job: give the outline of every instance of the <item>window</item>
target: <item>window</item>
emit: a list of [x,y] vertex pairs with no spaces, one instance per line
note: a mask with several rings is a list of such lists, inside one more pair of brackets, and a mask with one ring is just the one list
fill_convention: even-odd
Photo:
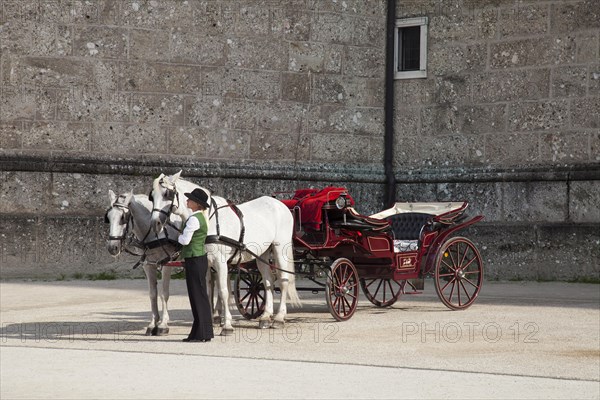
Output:
[[427,62],[427,26],[428,22],[427,17],[400,19],[396,20],[395,39],[395,79],[426,78],[427,76],[426,66]]

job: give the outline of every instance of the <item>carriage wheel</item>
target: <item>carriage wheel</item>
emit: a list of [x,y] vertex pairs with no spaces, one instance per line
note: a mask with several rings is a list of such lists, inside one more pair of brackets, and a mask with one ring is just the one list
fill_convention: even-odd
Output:
[[326,299],[330,312],[335,319],[339,321],[344,321],[350,319],[356,310],[358,301],[358,287],[359,283],[358,274],[356,269],[350,260],[343,258],[339,258],[332,263],[331,268],[331,275],[328,276],[326,288]]
[[258,318],[263,312],[265,307],[266,295],[265,289],[261,275],[258,270],[254,268],[245,270],[239,269],[234,282],[234,295],[237,307],[241,315],[247,320]]
[[387,307],[393,305],[400,297],[404,290],[406,284],[406,280],[383,279],[379,278],[366,279],[362,278],[360,280],[361,287],[367,299],[376,306],[381,307]]
[[483,263],[479,252],[473,243],[468,239],[461,237],[456,237],[450,239],[443,244],[436,259],[435,270],[435,285],[438,296],[443,303],[449,308],[455,310],[464,309],[470,306],[475,300],[481,288],[483,281]]

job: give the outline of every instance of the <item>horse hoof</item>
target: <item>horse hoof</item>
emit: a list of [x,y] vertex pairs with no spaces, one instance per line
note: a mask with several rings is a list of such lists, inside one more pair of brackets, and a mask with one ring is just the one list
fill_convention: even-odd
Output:
[[158,327],[154,327],[151,331],[151,335],[153,336],[157,336],[158,332]]
[[271,327],[271,321],[269,320],[260,320],[259,323],[259,328],[262,329],[267,329]]
[[272,325],[271,327],[275,329],[280,329],[284,328],[285,324],[284,321],[281,321],[275,320]]
[[217,316],[218,317],[213,317],[213,324],[216,325],[221,324],[221,318]]
[[223,328],[220,334],[222,336],[229,336],[233,335],[234,331],[232,328],[227,329]]
[[157,327],[156,336],[163,336],[168,335],[169,331],[169,330],[168,326],[167,328],[158,328]]
[[149,336],[153,335],[153,330],[157,328],[152,328],[148,327],[145,333],[145,336]]

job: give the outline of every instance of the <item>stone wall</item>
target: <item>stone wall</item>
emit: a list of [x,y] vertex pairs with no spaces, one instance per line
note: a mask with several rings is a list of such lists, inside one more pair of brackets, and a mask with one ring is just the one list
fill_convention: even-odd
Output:
[[[108,202],[107,190],[148,192],[153,174],[184,169],[183,175],[237,202],[265,194],[307,186],[348,185],[362,213],[368,214],[382,209],[383,187],[385,18],[386,0],[94,0],[0,0],[0,277],[69,277],[113,271],[120,275],[142,275],[129,269],[136,259],[110,257],[103,246],[107,233],[101,219]],[[483,213],[487,220],[465,233],[482,248],[488,279],[597,279],[600,248],[600,19],[593,0],[518,1],[514,0],[398,0],[397,17],[425,16],[429,18],[428,78],[395,82],[395,140],[394,163],[398,201],[470,200],[473,213]]]

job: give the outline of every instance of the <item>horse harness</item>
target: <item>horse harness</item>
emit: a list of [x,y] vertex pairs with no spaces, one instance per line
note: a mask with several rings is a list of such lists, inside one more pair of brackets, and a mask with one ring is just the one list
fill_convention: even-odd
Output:
[[[147,251],[160,247],[167,256],[156,264],[162,265],[176,257],[178,253],[177,252],[172,255],[164,249],[165,244],[170,244],[175,243],[179,246],[179,243],[169,238],[167,229],[165,232],[166,238],[159,239],[156,233],[156,240],[146,242],[151,230],[150,226],[141,242],[132,234],[130,234],[129,241],[123,245],[128,233],[130,225],[133,227],[134,223],[134,219],[132,218],[129,206],[121,203],[115,202],[112,207],[107,210],[104,216],[104,223],[110,223],[108,216],[108,214],[112,208],[116,207],[122,209],[123,211],[121,222],[122,225],[127,225],[121,236],[110,236],[109,234],[108,240],[116,240],[121,241],[123,247],[123,251],[131,255],[140,256],[140,254],[137,254],[130,250],[130,247],[141,249],[143,252],[140,259],[131,269],[135,269],[140,265],[145,262]],[[169,225],[178,231],[181,230],[169,221]]]

